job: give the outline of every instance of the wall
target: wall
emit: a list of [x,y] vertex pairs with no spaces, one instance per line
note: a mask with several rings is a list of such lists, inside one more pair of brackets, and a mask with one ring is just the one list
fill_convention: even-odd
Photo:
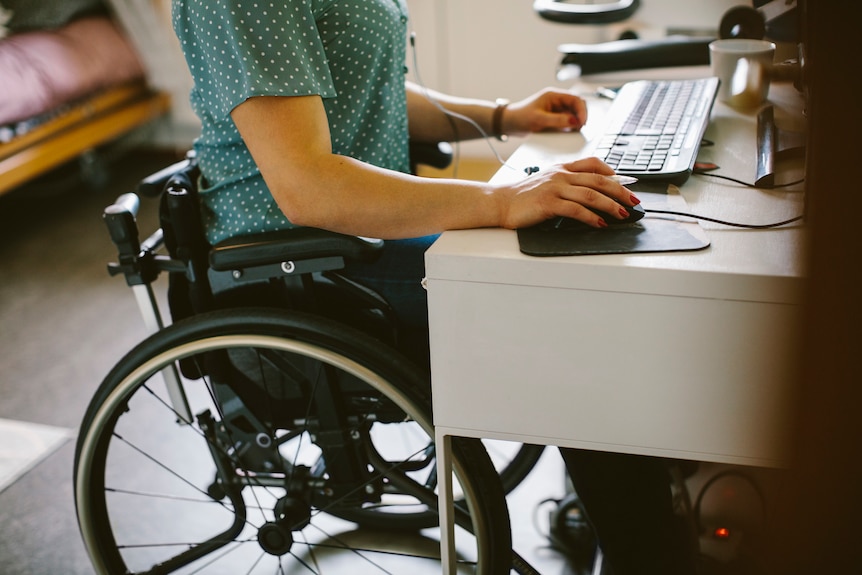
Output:
[[137,49],[147,71],[149,81],[152,86],[171,94],[172,106],[170,118],[158,125],[151,135],[153,145],[187,149],[200,131],[200,123],[191,109],[188,97],[192,84],[179,44],[172,30],[170,19],[170,0],[107,0],[109,5],[120,24]]
[[592,42],[615,39],[623,29],[634,29],[643,37],[657,37],[682,30],[692,29],[702,32],[714,32],[727,8],[746,2],[738,0],[643,0],[640,8],[629,21],[604,27],[559,24],[541,19],[533,9],[530,0],[408,0],[413,28],[417,35],[417,50],[423,80],[437,88],[467,96],[492,97],[503,95],[514,98],[530,94],[535,87],[556,83],[555,76],[559,58],[558,45],[571,42]]

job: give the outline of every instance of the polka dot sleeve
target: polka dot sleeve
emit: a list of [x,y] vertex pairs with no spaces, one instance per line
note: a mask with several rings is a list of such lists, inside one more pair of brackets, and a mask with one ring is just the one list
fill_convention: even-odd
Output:
[[[172,0],[173,26],[194,82],[189,102],[203,125],[194,145],[202,175],[199,190],[207,239],[214,244],[229,237],[283,229],[293,225],[282,214],[229,113],[249,97],[321,95],[330,130],[333,153],[349,156],[383,168],[405,172],[409,170],[407,106],[404,84],[408,14],[405,0]],[[283,129],[290,130],[289,120]]]
[[310,0],[259,0],[255,2],[232,2],[228,0],[187,0],[178,5],[186,14],[174,14],[175,20],[179,15],[184,29],[177,31],[182,43],[195,43],[194,49],[185,52],[193,55],[192,66],[199,96],[209,102],[210,112],[225,117],[235,107],[250,97],[263,95],[278,96],[320,95],[325,98],[335,97],[335,90],[323,46],[315,22],[315,14],[333,3]]

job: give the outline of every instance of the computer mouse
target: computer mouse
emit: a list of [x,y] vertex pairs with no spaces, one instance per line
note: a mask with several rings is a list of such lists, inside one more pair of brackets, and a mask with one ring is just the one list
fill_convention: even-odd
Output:
[[589,208],[592,211],[601,217],[611,226],[635,223],[640,220],[645,216],[645,209],[640,204],[626,208],[629,213],[628,218],[620,219],[595,209]]
[[[591,226],[574,218],[562,217],[553,218],[539,224],[540,229],[551,230],[559,229],[564,230],[596,230]],[[635,223],[645,216],[645,210],[639,205],[628,207],[629,216],[624,219],[619,219],[599,210],[588,208],[597,215],[601,217],[607,222],[609,227],[617,227],[622,225]]]

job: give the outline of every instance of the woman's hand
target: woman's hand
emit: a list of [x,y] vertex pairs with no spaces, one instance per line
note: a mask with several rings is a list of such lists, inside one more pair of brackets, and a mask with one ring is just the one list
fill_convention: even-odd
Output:
[[587,208],[593,208],[618,219],[623,219],[629,215],[626,208],[640,203],[639,199],[629,190],[608,177],[615,173],[608,165],[593,157],[555,166],[532,175],[514,184],[509,184],[495,190],[500,200],[500,226],[511,229],[530,226],[557,216],[570,217],[597,228],[607,227],[607,220]]
[[587,106],[583,99],[567,91],[549,88],[518,102],[510,104],[505,111],[502,118],[502,133],[514,135],[550,130],[555,131],[577,131],[581,129],[587,120]]

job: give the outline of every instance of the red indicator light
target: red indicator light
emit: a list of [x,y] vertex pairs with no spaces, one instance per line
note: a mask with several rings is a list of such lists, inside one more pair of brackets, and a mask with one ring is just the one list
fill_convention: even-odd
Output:
[[719,527],[714,530],[713,534],[715,538],[720,539],[728,539],[730,536],[730,529],[723,527]]

